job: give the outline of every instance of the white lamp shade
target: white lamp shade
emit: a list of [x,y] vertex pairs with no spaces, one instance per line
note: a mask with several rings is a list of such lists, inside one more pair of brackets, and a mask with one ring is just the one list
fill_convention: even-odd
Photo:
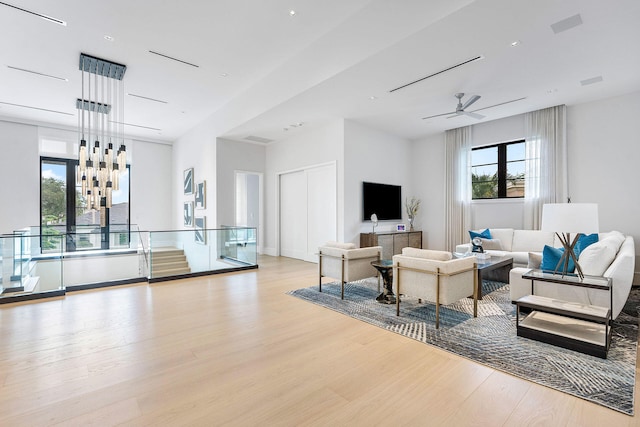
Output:
[[594,203],[559,203],[557,204],[545,204],[543,207],[541,231],[548,231],[566,233],[582,233],[584,234],[599,233],[598,205]]

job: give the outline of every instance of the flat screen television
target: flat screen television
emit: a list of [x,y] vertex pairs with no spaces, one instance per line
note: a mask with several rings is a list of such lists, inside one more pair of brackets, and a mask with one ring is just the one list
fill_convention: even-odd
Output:
[[402,220],[401,186],[375,183],[369,182],[363,182],[363,220],[368,221],[374,212],[377,216],[378,220]]

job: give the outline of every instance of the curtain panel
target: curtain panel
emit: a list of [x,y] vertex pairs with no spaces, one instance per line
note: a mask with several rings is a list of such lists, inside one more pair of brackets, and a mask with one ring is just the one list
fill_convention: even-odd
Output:
[[445,242],[447,251],[454,251],[456,246],[467,241],[471,222],[471,141],[472,137],[471,126],[445,131],[445,166],[446,170],[445,193]]
[[531,112],[525,114],[525,144],[526,148],[525,177],[524,229],[540,230],[543,204],[565,202],[568,194],[567,188],[566,145],[566,105],[562,105]]

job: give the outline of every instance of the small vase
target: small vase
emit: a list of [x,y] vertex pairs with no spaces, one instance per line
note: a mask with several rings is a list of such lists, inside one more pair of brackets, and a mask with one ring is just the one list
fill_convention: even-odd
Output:
[[414,231],[414,217],[409,217],[409,231]]

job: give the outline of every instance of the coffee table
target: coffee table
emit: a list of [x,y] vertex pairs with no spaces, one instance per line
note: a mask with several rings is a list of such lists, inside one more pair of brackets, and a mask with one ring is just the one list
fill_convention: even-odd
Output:
[[482,299],[482,279],[487,277],[487,273],[497,280],[508,283],[509,279],[509,272],[513,267],[513,258],[508,256],[491,256],[490,258],[477,260],[478,288],[478,299]]

